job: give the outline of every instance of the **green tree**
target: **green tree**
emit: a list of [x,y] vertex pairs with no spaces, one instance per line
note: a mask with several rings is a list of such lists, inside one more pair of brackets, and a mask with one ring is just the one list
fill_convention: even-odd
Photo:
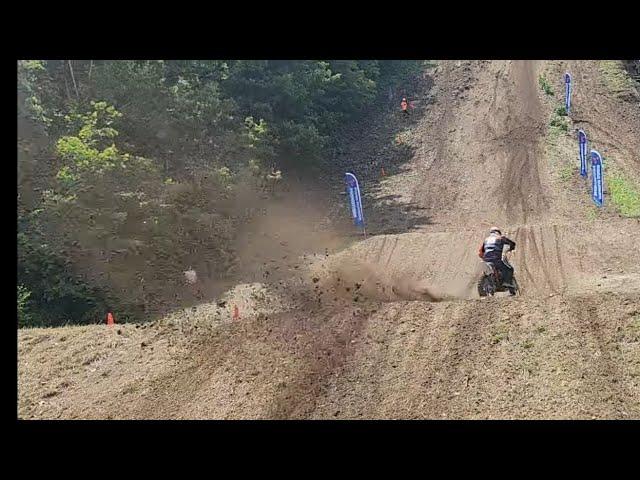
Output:
[[[253,214],[251,209],[239,211],[235,199],[238,191],[267,189],[272,176],[286,179],[289,171],[305,169],[326,154],[328,145],[342,127],[359,118],[385,87],[420,70],[421,62],[364,60],[136,60],[114,61],[74,60],[22,60],[18,62],[18,303],[21,325],[53,325],[102,321],[106,308],[117,309],[120,320],[146,318],[151,312],[165,310],[180,287],[183,270],[190,265],[213,276],[224,276],[235,267],[234,243],[242,224]],[[273,165],[285,173],[267,177]]]

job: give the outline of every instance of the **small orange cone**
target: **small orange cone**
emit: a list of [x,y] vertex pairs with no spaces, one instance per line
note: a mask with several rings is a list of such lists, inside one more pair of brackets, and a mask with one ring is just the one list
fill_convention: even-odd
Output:
[[113,325],[115,324],[115,320],[112,313],[110,312],[108,312],[107,315],[107,322],[106,320],[107,325]]
[[237,305],[234,305],[233,315],[233,319],[236,320],[240,319],[239,318],[239,309]]

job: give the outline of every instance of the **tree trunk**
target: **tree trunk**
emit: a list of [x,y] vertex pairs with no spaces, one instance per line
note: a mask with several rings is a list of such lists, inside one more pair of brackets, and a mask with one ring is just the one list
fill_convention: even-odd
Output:
[[65,86],[65,90],[68,100],[71,100],[71,96],[69,88],[67,79],[66,77],[66,73],[63,68],[63,77]]
[[71,62],[71,60],[68,60],[68,64],[71,75],[72,80],[74,88],[76,93],[76,97],[79,98],[79,95],[77,86]]

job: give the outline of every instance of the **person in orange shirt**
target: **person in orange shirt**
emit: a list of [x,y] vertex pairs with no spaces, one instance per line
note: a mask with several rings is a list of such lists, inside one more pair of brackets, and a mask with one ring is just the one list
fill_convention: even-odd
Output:
[[408,108],[408,104],[407,99],[403,97],[401,103],[401,108],[404,113],[408,115],[409,113]]

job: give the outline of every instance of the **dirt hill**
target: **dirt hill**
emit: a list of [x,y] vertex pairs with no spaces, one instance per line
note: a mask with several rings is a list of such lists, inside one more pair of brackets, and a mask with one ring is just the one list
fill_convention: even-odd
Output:
[[[618,85],[607,62],[445,61],[406,88],[414,107],[405,119],[392,101],[371,112],[353,132],[346,132],[344,146],[336,151],[325,181],[339,185],[343,169],[353,169],[361,180],[369,235],[366,240],[344,234],[346,202],[339,186],[314,193],[313,202],[292,192],[271,208],[271,227],[261,229],[268,242],[249,236],[242,248],[247,254],[246,284],[236,286],[215,303],[205,303],[150,324],[19,330],[19,418],[640,418],[640,221],[622,217],[607,192],[605,207],[596,210],[589,197],[589,183],[579,179],[574,128],[585,128],[609,167],[634,180],[640,171],[640,107],[635,90]],[[477,249],[491,224],[498,224],[518,244],[512,258],[523,293],[515,298],[478,299],[472,282],[478,267]],[[574,108],[566,131],[556,132],[549,125],[557,106],[562,104],[562,72],[570,70],[575,81]],[[553,84],[554,95],[545,95],[539,84],[541,76]],[[426,288],[443,301],[433,302],[420,293]],[[304,214],[286,205],[310,203]],[[232,319],[232,305],[240,305],[240,319]]]

